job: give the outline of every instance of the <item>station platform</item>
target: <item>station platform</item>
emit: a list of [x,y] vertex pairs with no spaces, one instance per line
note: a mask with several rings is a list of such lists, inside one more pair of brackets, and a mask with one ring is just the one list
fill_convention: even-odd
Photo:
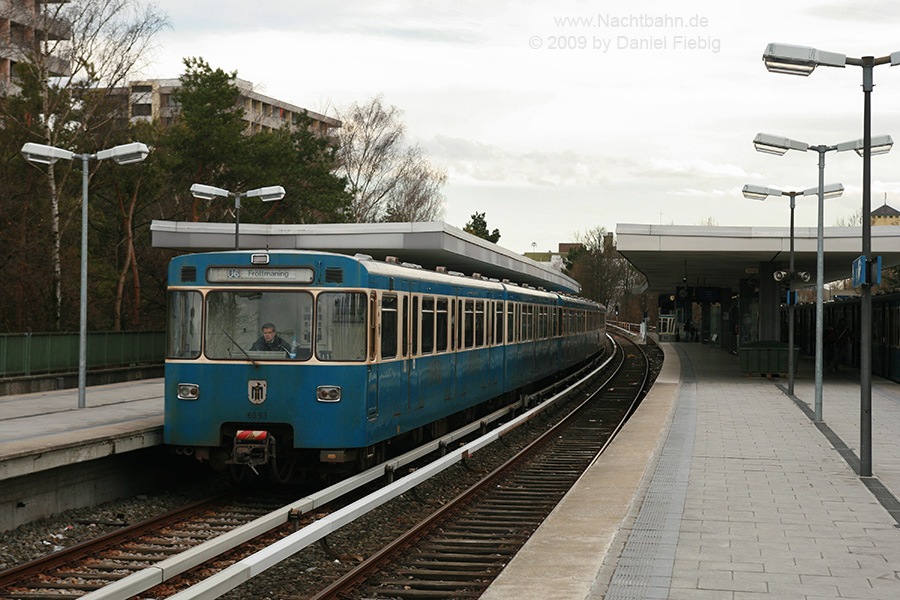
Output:
[[0,397],[0,481],[68,465],[162,444],[163,407],[163,378],[157,378],[132,382],[93,386],[86,388],[85,408],[78,409],[78,389],[33,393]]
[[874,478],[858,478],[859,416],[858,371],[826,373],[823,391],[823,423],[813,423],[814,383],[811,360],[801,360],[793,397],[787,396],[787,379],[752,378],[741,373],[737,356],[696,343],[663,344],[666,356],[663,370],[651,391],[615,441],[583,477],[482,596],[482,600],[517,599],[613,600],[626,599],[717,600],[861,598],[900,599],[900,435],[900,385],[875,377],[872,394]]

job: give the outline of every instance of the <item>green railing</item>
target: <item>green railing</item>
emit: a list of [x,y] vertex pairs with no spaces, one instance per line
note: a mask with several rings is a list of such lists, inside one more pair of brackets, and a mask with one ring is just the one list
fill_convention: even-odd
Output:
[[[0,377],[26,376],[40,374],[77,371],[79,362],[79,333],[17,333],[13,334],[0,334]],[[165,332],[158,331],[140,332],[88,332],[86,361],[88,369],[115,367],[144,363],[163,363],[165,354]]]

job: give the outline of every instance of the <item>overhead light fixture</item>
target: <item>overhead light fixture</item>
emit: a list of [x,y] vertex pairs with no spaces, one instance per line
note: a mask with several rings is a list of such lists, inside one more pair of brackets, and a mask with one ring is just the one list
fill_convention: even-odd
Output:
[[808,144],[787,138],[763,133],[759,133],[754,140],[754,145],[757,151],[781,156],[789,150],[796,150],[805,152],[808,148]]
[[771,72],[805,76],[810,75],[817,66],[829,66],[843,68],[846,64],[846,56],[842,54],[818,50],[811,47],[774,43],[769,43],[763,55],[763,60],[767,69]]

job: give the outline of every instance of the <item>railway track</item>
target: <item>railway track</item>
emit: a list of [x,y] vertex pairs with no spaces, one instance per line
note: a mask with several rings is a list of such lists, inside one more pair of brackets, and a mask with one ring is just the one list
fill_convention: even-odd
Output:
[[158,563],[170,557],[187,551],[208,540],[233,530],[270,512],[285,502],[284,498],[252,496],[247,494],[226,493],[216,496],[66,549],[0,573],[0,598],[15,600],[61,600],[77,598]]
[[407,598],[413,599],[478,598],[603,449],[645,394],[648,381],[649,361],[639,346],[622,338],[620,364],[614,376],[583,402],[577,410],[475,486],[455,499],[316,596],[314,600],[363,598],[367,600]]
[[[438,533],[417,550],[418,558],[432,561],[427,567],[417,563],[401,564],[392,577],[409,590],[411,578],[422,576],[419,590],[449,588],[450,573],[473,582],[484,578],[477,572],[497,572],[523,543],[588,464],[621,419],[615,413],[628,412],[639,387],[637,375],[624,375],[632,369],[627,358],[641,353],[633,348],[620,353],[618,375],[602,387],[607,399],[602,407],[597,401],[585,401],[582,424],[571,424],[565,434],[547,434],[545,443],[551,444],[550,454],[532,463],[531,471],[521,471],[502,486],[502,491],[457,525],[442,525]],[[0,599],[33,600],[79,598],[98,590],[102,598],[125,599],[151,587],[122,586],[124,591],[109,592],[108,584],[121,584],[150,571],[168,570],[166,559],[177,558],[206,541],[216,542],[227,531],[239,533],[242,526],[262,532],[257,523],[268,520],[269,544],[298,527],[298,518],[275,517],[271,511],[287,513],[284,497],[242,500],[232,497],[197,504],[153,522],[149,521],[0,574]],[[189,583],[171,586],[167,583],[150,591],[153,597],[164,597]],[[235,543],[204,555],[207,561],[235,548]],[[216,570],[242,558],[233,554],[229,560],[221,561]],[[196,559],[191,565],[176,570],[181,573],[202,562]],[[326,490],[323,494],[333,500],[341,495]],[[240,538],[250,541],[257,533]],[[450,593],[446,597],[466,597]],[[390,578],[377,585],[386,586]]]

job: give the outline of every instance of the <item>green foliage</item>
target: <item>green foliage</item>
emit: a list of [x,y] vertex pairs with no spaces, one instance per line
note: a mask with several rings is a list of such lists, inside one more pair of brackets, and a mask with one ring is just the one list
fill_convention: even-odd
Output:
[[[152,148],[145,162],[120,166],[111,161],[90,161],[88,312],[89,330],[165,328],[167,264],[173,252],[152,247],[150,224],[153,219],[233,222],[233,198],[207,202],[194,200],[188,191],[192,183],[202,183],[240,192],[267,185],[282,185],[286,190],[285,200],[269,203],[247,198],[242,203],[241,223],[297,223],[342,222],[348,219],[350,199],[344,179],[336,176],[336,150],[331,139],[313,134],[305,115],[294,127],[248,135],[232,74],[214,68],[199,58],[185,60],[184,84],[176,95],[181,108],[172,126],[121,119],[121,103],[97,98],[90,116],[75,99],[95,93],[86,87],[75,92],[49,87],[49,100],[67,100],[71,105],[54,145],[80,152],[90,152],[138,140]],[[5,293],[0,296],[0,331],[77,330],[80,283],[81,161],[58,161],[53,171],[27,163],[19,150],[25,142],[49,143],[42,137],[44,96],[39,73],[20,62],[19,93],[0,98],[0,270]],[[59,193],[62,312],[60,324],[55,323],[51,229],[48,220],[51,176]]]
[[493,243],[497,243],[501,236],[499,230],[495,228],[492,232],[489,232],[485,217],[485,212],[480,213],[476,212],[471,216],[471,220],[464,226],[464,231]]

